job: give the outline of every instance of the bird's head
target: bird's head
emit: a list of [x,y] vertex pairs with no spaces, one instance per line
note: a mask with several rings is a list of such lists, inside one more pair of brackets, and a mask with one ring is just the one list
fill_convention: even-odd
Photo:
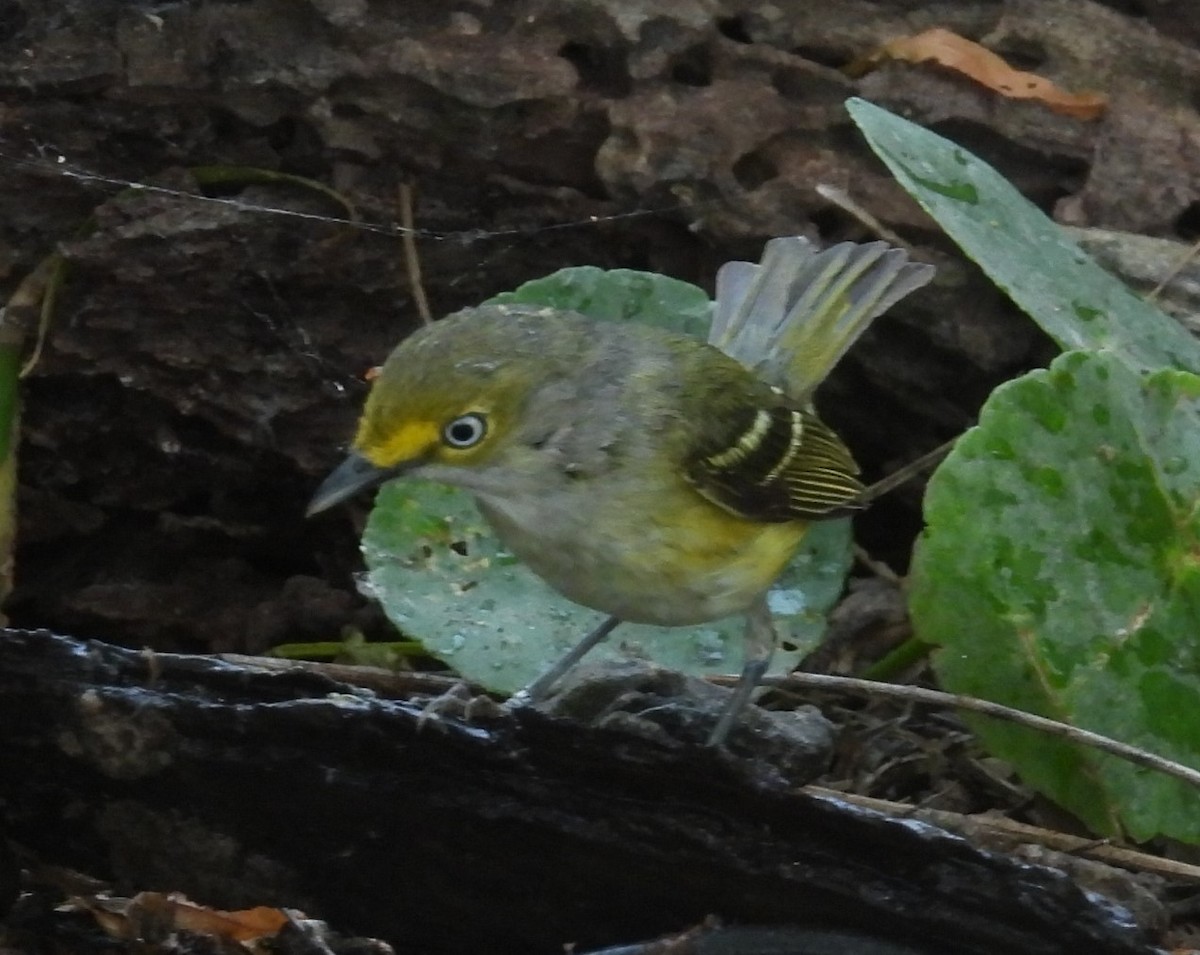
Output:
[[560,321],[546,310],[485,307],[460,312],[413,333],[392,352],[374,382],[359,423],[351,455],[320,485],[307,510],[311,516],[365,490],[401,475],[424,476],[469,486],[472,476],[496,464],[526,429],[522,417],[531,394],[554,375],[553,348],[547,345],[546,323]]

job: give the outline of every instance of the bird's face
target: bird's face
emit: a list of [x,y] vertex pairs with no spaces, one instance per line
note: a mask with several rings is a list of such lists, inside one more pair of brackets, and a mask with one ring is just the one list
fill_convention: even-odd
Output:
[[519,326],[511,325],[507,336],[496,337],[486,322],[462,320],[457,315],[411,335],[389,357],[375,381],[360,420],[351,456],[322,483],[308,509],[313,514],[393,477],[407,475],[430,478],[471,488],[486,480],[487,473],[503,466],[521,426],[521,415],[534,381],[538,380],[538,354],[521,341]]
[[511,424],[511,401],[495,392],[493,376],[484,371],[479,380],[464,374],[462,368],[446,367],[439,376],[430,376],[428,367],[417,369],[390,360],[371,391],[354,440],[354,450],[378,469],[400,473],[426,464],[468,468],[485,462]]

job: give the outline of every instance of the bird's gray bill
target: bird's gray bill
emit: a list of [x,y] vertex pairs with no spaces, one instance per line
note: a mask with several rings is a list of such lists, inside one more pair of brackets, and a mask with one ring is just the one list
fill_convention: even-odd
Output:
[[330,473],[317,489],[307,508],[306,513],[309,517],[326,510],[364,490],[377,486],[395,475],[393,470],[378,467],[361,455],[352,452],[334,471]]

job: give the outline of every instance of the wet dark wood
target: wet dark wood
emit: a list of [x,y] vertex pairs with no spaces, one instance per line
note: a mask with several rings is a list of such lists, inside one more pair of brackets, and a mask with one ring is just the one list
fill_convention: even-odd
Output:
[[180,890],[205,904],[227,907],[267,904],[296,906],[349,932],[386,938],[405,952],[553,953],[572,940],[584,947],[629,942],[684,928],[713,913],[733,923],[804,923],[880,931],[962,953],[1131,955],[1153,951],[1118,911],[1088,897],[1061,873],[986,854],[931,826],[886,818],[832,801],[796,794],[770,766],[688,745],[666,745],[527,712],[474,726],[448,721],[421,727],[417,706],[381,699],[314,674],[265,672],[195,656],[157,656],[35,632],[12,631],[0,638],[0,794],[10,835],[42,858],[116,880],[123,890]]

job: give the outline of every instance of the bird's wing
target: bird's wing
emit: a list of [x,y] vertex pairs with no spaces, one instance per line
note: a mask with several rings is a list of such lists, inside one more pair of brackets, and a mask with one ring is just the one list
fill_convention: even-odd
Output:
[[835,433],[812,412],[780,404],[772,406],[751,403],[737,408],[727,406],[707,422],[702,437],[685,463],[684,476],[701,494],[726,510],[753,520],[772,522],[836,517],[854,510],[863,486],[856,476],[859,470],[851,455]]

